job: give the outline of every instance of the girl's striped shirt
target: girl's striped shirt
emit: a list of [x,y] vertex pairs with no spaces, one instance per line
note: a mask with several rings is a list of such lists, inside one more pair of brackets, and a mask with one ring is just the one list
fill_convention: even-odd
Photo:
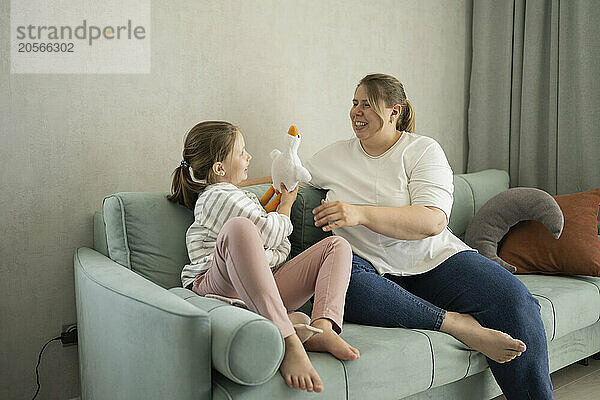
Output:
[[264,242],[266,257],[270,267],[275,269],[287,260],[291,247],[288,237],[291,233],[293,228],[290,218],[286,215],[275,212],[267,213],[261,205],[256,195],[250,192],[244,191],[229,183],[218,183],[209,186],[200,194],[196,202],[194,210],[195,220],[186,232],[186,243],[191,263],[184,266],[181,276],[183,287],[186,287],[193,282],[196,276],[207,271],[212,261],[217,237],[224,224],[230,219],[236,217],[245,217],[251,220],[257,227]]

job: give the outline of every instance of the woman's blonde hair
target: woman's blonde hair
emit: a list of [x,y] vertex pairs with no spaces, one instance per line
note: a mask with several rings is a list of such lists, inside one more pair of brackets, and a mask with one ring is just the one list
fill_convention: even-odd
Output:
[[181,204],[193,210],[199,194],[209,185],[217,182],[216,176],[212,169],[213,163],[224,161],[229,154],[233,151],[239,128],[227,122],[221,121],[205,121],[197,124],[186,134],[183,152],[183,162],[173,171],[171,194],[166,196],[168,200]]
[[366,88],[369,102],[371,107],[381,119],[384,123],[384,117],[383,112],[380,107],[380,103],[383,99],[385,106],[390,108],[397,104],[401,106],[401,112],[396,125],[396,129],[400,131],[415,132],[415,115],[413,107],[407,98],[402,84],[394,77],[385,74],[370,74],[361,79],[356,88],[362,85]]

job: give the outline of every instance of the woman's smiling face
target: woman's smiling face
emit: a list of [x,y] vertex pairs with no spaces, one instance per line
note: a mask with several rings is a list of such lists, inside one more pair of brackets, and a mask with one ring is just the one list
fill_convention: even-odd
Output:
[[369,103],[368,95],[366,87],[364,85],[360,85],[356,90],[352,102],[352,106],[350,110],[350,117],[353,129],[357,137],[362,140],[372,137],[382,129],[383,121],[371,107]]

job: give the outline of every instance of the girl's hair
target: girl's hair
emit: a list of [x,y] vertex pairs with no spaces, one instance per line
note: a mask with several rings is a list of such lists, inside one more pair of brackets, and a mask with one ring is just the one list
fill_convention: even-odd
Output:
[[384,122],[384,117],[379,105],[382,99],[386,107],[392,107],[396,104],[400,105],[402,109],[395,128],[400,131],[414,132],[415,128],[415,115],[413,107],[407,98],[402,84],[394,77],[385,74],[370,74],[361,79],[356,88],[362,85],[366,88],[370,106]]
[[216,176],[212,169],[214,162],[223,162],[233,150],[237,136],[239,132],[239,128],[227,122],[221,121],[205,121],[199,123],[192,128],[185,137],[182,162],[173,172],[172,193],[166,196],[168,200],[184,205],[193,210],[199,194],[209,185],[217,182]]

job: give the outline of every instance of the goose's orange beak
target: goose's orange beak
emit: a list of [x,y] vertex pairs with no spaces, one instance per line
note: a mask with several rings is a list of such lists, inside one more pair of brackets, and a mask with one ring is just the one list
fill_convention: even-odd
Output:
[[292,136],[298,136],[299,134],[298,128],[294,125],[290,126],[290,127],[288,131],[288,134]]

